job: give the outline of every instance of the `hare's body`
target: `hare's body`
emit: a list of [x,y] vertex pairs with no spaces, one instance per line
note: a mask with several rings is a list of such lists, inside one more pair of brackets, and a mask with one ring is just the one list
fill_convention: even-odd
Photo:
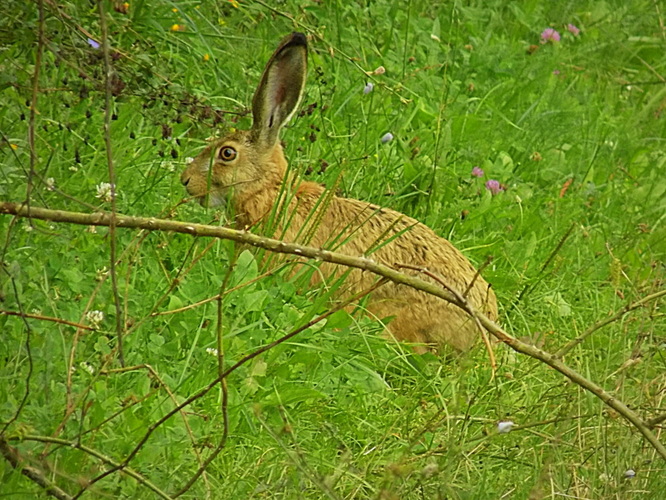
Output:
[[[218,205],[229,201],[239,227],[253,226],[270,218],[275,211],[274,235],[286,241],[304,243],[356,256],[366,255],[378,262],[391,266],[402,264],[424,267],[442,279],[447,285],[462,294],[469,289],[467,297],[474,306],[492,319],[498,317],[495,294],[466,258],[447,240],[438,236],[428,227],[401,213],[357,200],[333,196],[318,184],[287,176],[287,163],[278,140],[278,132],[297,106],[305,77],[306,46],[304,35],[292,34],[281,45],[268,63],[253,102],[254,125],[251,131],[238,131],[211,145],[191,163],[181,177],[190,194],[209,204]],[[396,339],[426,344],[436,348],[447,345],[459,350],[467,350],[478,338],[478,327],[462,310],[443,300],[400,284],[388,283],[374,292],[369,303],[370,312],[380,318],[394,316],[388,327]],[[355,269],[348,279],[350,293],[366,288],[376,280],[375,276]],[[323,275],[328,276],[334,273],[334,265],[323,265]]]

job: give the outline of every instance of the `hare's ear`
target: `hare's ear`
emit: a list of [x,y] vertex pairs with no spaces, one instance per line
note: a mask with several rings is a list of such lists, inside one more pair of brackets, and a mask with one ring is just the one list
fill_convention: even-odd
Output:
[[253,114],[252,140],[259,143],[264,147],[271,147],[277,142],[280,129],[289,119],[296,109],[300,100],[304,86],[307,68],[307,42],[305,34],[294,32],[283,39],[267,64],[258,87],[253,98],[252,110]]

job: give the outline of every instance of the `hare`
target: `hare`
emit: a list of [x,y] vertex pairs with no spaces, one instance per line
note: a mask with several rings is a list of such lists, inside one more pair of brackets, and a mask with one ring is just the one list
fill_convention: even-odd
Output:
[[[279,138],[280,131],[294,113],[302,96],[307,71],[307,40],[303,33],[292,33],[284,39],[267,63],[252,102],[253,124],[251,130],[236,131],[211,144],[188,165],[180,178],[188,193],[205,206],[229,205],[235,215],[237,227],[244,227],[274,223],[275,236],[289,242],[303,243],[356,256],[366,256],[386,265],[407,264],[424,267],[441,278],[447,285],[462,294],[467,290],[467,298],[475,308],[494,320],[498,317],[495,293],[465,257],[447,240],[435,234],[430,228],[399,212],[362,201],[335,196],[319,184],[302,180],[290,172]],[[368,312],[380,319],[393,317],[387,327],[394,339],[416,343],[416,352],[440,351],[448,345],[458,351],[468,350],[479,337],[479,330],[474,320],[457,307],[443,300],[403,285],[387,283],[373,292],[368,302]],[[373,284],[377,276],[354,269],[347,278],[347,293],[357,292]],[[321,275],[329,277],[335,273],[335,265],[323,263]]]

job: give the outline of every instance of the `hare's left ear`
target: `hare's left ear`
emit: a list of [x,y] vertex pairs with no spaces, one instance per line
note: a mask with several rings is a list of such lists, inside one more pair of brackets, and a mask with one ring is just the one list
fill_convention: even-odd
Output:
[[305,82],[307,69],[307,42],[306,37],[303,33],[294,32],[283,39],[267,64],[258,87],[254,95],[252,109],[253,114],[252,139],[263,147],[271,147],[277,142],[280,129],[290,119],[297,107],[301,97]]

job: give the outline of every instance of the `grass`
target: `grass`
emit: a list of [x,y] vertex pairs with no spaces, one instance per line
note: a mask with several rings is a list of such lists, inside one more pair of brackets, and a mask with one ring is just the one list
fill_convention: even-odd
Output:
[[[263,66],[283,34],[299,29],[312,35],[309,78],[300,113],[283,133],[289,160],[304,176],[355,197],[408,213],[448,238],[477,265],[494,257],[484,274],[499,296],[502,324],[509,332],[554,352],[626,304],[664,289],[666,242],[666,72],[664,8],[652,0],[592,2],[293,2],[135,2],[125,14],[107,8],[114,69],[111,138],[120,213],[200,222],[223,221],[221,215],[181,201],[185,194],[178,178],[186,157],[195,156],[209,136],[249,124],[248,107]],[[666,488],[664,462],[637,432],[599,400],[535,360],[498,347],[495,377],[482,346],[458,359],[440,359],[382,339],[375,320],[341,311],[236,371],[227,381],[229,431],[223,450],[184,498],[661,498]],[[144,368],[102,377],[102,366],[117,368],[114,301],[109,278],[109,231],[2,216],[0,223],[3,268],[0,277],[1,309],[89,324],[89,310],[105,313],[98,330],[88,333],[56,322],[1,315],[0,422],[22,457],[71,494],[105,469],[97,459],[70,447],[42,443],[36,437],[56,436],[94,449],[121,462],[153,423],[217,376],[217,328],[222,329],[226,365],[318,316],[331,307],[323,290],[312,290],[284,269],[266,273],[256,253],[227,241],[199,241],[183,235],[117,230],[118,276],[127,366],[150,365],[159,379]],[[89,36],[101,42],[98,11],[88,2],[45,3],[44,41],[34,124],[36,160],[31,174],[28,133],[39,29],[38,3],[9,2],[0,22],[0,201],[24,201],[44,207],[89,212],[111,206],[96,196],[96,187],[109,179],[104,140],[104,77],[102,52],[86,42]],[[616,395],[647,420],[665,413],[666,326],[662,298],[593,333],[564,358],[569,365]],[[180,489],[223,437],[222,392],[216,389],[158,428],[129,465],[171,495]],[[127,474],[116,473],[89,487],[87,498],[147,498],[155,494]],[[1,461],[3,493],[13,498],[35,498],[46,493]],[[227,289],[247,285],[223,296],[220,322],[216,301],[175,314],[152,316],[215,296],[225,281]],[[561,32],[561,42],[540,44],[540,33],[549,26]],[[493,178],[506,188],[493,196],[484,184]],[[497,422],[511,420],[519,427],[499,435]],[[566,30],[568,22],[582,29],[578,36]],[[481,179],[471,176],[474,165],[485,171]],[[395,138],[384,144],[379,139],[389,131]],[[382,65],[386,73],[367,75]]]

